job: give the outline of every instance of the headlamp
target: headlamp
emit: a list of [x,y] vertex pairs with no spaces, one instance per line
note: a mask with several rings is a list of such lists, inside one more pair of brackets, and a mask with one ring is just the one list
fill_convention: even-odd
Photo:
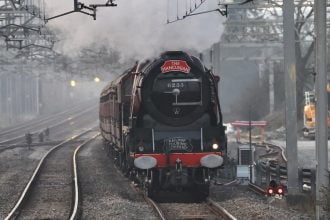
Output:
[[214,143],[212,146],[213,149],[216,150],[220,147],[219,146],[217,143]]

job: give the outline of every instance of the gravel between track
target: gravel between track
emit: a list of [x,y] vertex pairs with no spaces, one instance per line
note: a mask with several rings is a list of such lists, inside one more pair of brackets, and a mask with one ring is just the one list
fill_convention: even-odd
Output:
[[238,219],[251,220],[277,219],[286,220],[301,220],[314,219],[311,213],[307,213],[307,211],[298,210],[293,208],[289,208],[284,200],[277,200],[270,199],[266,197],[260,196],[255,193],[248,190],[247,186],[213,186],[211,190],[211,198],[217,202]]
[[[36,147],[32,147],[29,149],[26,147],[20,147],[4,151],[0,153],[0,219],[4,219],[14,205],[17,201],[22,191],[29,180],[36,166],[42,157],[52,146],[38,146]],[[63,140],[67,138],[79,133],[88,125],[97,123],[97,114],[96,112],[82,119],[76,119],[71,121],[69,127],[68,125],[51,130],[50,136],[50,140]]]
[[120,175],[113,165],[113,163],[106,154],[100,137],[98,139],[82,149],[78,156],[78,162],[80,185],[83,198],[82,201],[82,211],[81,219],[122,219],[158,219],[150,206],[143,200],[141,196],[130,187],[128,180]]
[[217,220],[220,218],[211,212],[206,203],[188,203],[190,204],[184,203],[161,203],[157,205],[159,205],[169,219],[196,219],[213,220]]
[[[136,192],[132,190],[126,178],[124,178],[114,169],[112,161],[106,156],[102,146],[101,137],[98,140],[83,148],[79,155],[81,180],[81,184],[84,195],[82,203],[82,219],[158,219],[152,210]],[[269,204],[267,199],[247,190],[247,187],[235,186],[213,186],[211,190],[211,198],[225,208],[232,214],[239,219],[314,219],[313,214],[287,207],[285,203],[279,204]],[[0,200],[0,219],[3,219],[19,196],[21,190],[25,185],[33,169],[37,163],[50,146],[28,148],[19,148],[7,151],[0,154],[0,183],[1,187]]]
[[22,190],[23,190],[34,170],[39,161],[42,157],[52,146],[40,146],[42,147],[24,148],[17,148],[10,150],[8,150],[0,154],[0,159],[1,163],[0,168],[0,184],[1,188],[0,193],[0,219],[4,219],[14,205],[18,199]]
[[64,219],[69,217],[71,204],[72,193],[72,175],[71,171],[72,167],[72,158],[73,152],[78,144],[69,143],[60,148],[52,153],[45,161],[40,173],[33,186],[29,196],[23,206],[18,219]]

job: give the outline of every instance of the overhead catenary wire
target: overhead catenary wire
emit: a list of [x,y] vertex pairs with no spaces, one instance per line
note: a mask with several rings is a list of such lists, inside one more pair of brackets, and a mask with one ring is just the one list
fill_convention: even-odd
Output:
[[200,0],[200,4],[199,2],[198,5],[196,0],[194,0],[194,5],[192,8],[192,0],[190,0],[190,7],[188,12],[187,5],[186,3],[186,7],[185,12],[183,12],[179,9],[183,8],[182,9],[184,8],[184,5],[179,5],[179,0],[176,0],[176,11],[175,9],[176,14],[176,18],[173,20],[170,19],[170,15],[169,17],[171,7],[169,5],[169,0],[168,1],[168,7],[167,20],[167,24],[176,22],[182,20],[186,17],[190,16],[193,13],[198,9],[201,8],[199,7],[207,1],[205,0]]

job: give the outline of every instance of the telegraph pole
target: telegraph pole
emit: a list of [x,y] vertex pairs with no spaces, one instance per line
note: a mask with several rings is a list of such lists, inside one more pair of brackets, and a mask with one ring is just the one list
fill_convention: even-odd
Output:
[[251,109],[251,105],[249,105],[249,142],[250,158],[250,165],[249,163],[250,169],[249,168],[250,174],[250,183],[254,182],[253,181],[252,179],[253,177],[252,173],[253,161],[252,144],[252,126]]
[[284,32],[283,36],[284,40],[284,51],[285,85],[285,107],[286,129],[286,153],[288,160],[287,164],[288,186],[288,191],[289,195],[298,195],[298,169],[297,146],[297,116],[296,93],[296,66],[295,43],[295,34],[294,17],[295,9],[294,0],[283,0],[283,28]]
[[327,51],[326,32],[327,34],[326,25],[326,16],[327,0],[315,0],[315,13],[314,17],[315,21],[316,39],[316,83],[315,87],[316,91],[316,147],[317,163],[316,186],[316,219],[328,219],[325,211],[323,210],[324,204],[321,203],[323,195],[322,189],[329,186],[328,167],[328,132],[327,119],[328,111],[327,88]]

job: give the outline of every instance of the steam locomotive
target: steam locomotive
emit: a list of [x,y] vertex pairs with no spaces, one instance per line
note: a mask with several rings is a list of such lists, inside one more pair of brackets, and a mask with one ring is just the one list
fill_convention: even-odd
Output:
[[223,124],[217,88],[219,77],[214,76],[211,71],[204,67],[199,59],[181,51],[170,51],[164,53],[152,61],[148,60],[137,64],[126,71],[103,89],[100,99],[100,127],[101,133],[105,140],[106,147],[114,159],[116,165],[139,184],[149,196],[159,190],[179,191],[185,189],[198,189],[204,196],[208,196],[211,174],[223,165],[227,146],[227,141]]

